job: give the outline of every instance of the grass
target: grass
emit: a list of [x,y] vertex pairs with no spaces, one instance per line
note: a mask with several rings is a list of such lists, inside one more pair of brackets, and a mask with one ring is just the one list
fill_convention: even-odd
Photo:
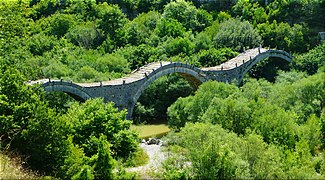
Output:
[[161,137],[167,134],[170,130],[166,124],[158,124],[144,125],[140,124],[142,125],[133,125],[131,126],[131,130],[135,130],[135,131],[139,132],[139,134],[140,138],[145,139],[149,138],[150,137]]
[[144,165],[148,163],[149,159],[149,157],[147,153],[141,148],[139,148],[134,154],[133,156],[126,160],[127,161],[123,164],[127,167],[136,167]]
[[22,167],[22,163],[21,159],[17,157],[15,158],[11,158],[4,154],[0,152],[0,179],[38,179],[40,178],[30,171],[28,171]]

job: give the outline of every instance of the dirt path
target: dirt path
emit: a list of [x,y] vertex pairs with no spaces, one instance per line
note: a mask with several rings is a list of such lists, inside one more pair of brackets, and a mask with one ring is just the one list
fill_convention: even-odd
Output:
[[137,172],[140,176],[141,179],[151,179],[153,178],[149,176],[149,172],[157,172],[159,167],[160,167],[162,161],[166,159],[166,155],[165,152],[162,151],[162,149],[161,145],[154,145],[156,144],[151,145],[147,145],[143,143],[142,142],[139,146],[145,150],[149,157],[149,161],[147,165],[137,167],[127,168],[127,171],[132,172]]

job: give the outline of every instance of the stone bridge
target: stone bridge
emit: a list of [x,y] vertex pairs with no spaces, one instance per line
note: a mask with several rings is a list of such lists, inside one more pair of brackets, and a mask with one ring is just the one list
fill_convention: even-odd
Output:
[[114,102],[119,109],[128,109],[128,119],[132,118],[132,113],[135,105],[138,99],[145,89],[154,81],[162,76],[173,73],[179,73],[189,81],[192,85],[197,86],[203,82],[214,80],[222,82],[231,82],[235,81],[240,84],[244,76],[254,65],[263,60],[270,57],[280,58],[291,63],[292,56],[285,51],[260,48],[255,48],[246,51],[240,54],[236,57],[220,65],[214,67],[202,68],[201,69],[192,65],[178,62],[156,62],[148,64],[132,72],[132,73],[125,77],[113,80],[103,82],[85,83],[76,83],[59,80],[55,80],[45,79],[31,82],[28,84],[37,84],[41,83],[46,92],[50,92],[59,91],[67,93],[78,100],[84,101],[91,98],[102,97],[105,102],[111,101]]

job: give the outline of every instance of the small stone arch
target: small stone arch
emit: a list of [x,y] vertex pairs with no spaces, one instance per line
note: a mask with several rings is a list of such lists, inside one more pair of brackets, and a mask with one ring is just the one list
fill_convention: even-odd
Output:
[[48,82],[44,84],[43,83],[43,87],[46,92],[64,92],[68,94],[75,99],[79,101],[86,101],[86,100],[91,98],[91,96],[89,94],[82,90],[82,87],[75,84],[69,84],[65,82]]
[[242,72],[239,76],[238,80],[238,84],[240,84],[242,82],[243,78],[248,71],[255,65],[260,62],[266,59],[266,58],[273,57],[282,59],[288,62],[291,62],[293,58],[290,54],[284,51],[280,50],[268,50],[268,51],[261,53],[256,56],[250,61],[246,62],[248,63],[242,64],[247,66],[242,70]]

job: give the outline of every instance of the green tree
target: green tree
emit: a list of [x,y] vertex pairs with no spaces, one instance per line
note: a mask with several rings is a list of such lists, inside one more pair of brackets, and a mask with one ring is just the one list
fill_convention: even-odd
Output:
[[208,82],[201,85],[195,93],[195,95],[184,98],[181,98],[168,108],[168,118],[169,116],[168,125],[177,130],[178,129],[184,126],[186,122],[193,122],[202,121],[202,117],[212,101],[214,97],[225,98],[239,90],[235,85],[233,85],[211,81],[213,82]]
[[128,22],[128,20],[125,15],[120,9],[117,5],[109,5],[105,2],[96,6],[96,11],[99,22],[98,23],[100,29],[104,31],[104,34],[110,36],[110,39],[117,43],[116,46],[121,46],[125,41],[125,32],[123,29],[124,25]]
[[96,80],[99,76],[98,70],[97,72],[94,68],[93,68],[89,66],[85,66],[81,68],[76,74],[77,75],[75,75],[78,82],[91,81]]
[[143,13],[139,15],[134,19],[125,25],[128,42],[129,43],[133,45],[139,45],[146,42],[144,41],[148,38],[149,38],[155,28],[157,23],[161,18],[161,14],[155,11],[151,11],[147,13]]
[[[297,124],[294,122],[296,121],[294,113],[287,112],[283,109],[269,103],[261,101],[256,103],[254,108],[255,110],[252,115],[253,120],[252,127],[256,132],[262,136],[265,142],[269,143],[273,143],[286,146],[290,148],[294,147],[296,140],[295,138],[297,134]],[[271,112],[273,113],[266,113]]]
[[155,30],[155,34],[156,34],[160,37],[170,36],[175,38],[179,36],[181,36],[182,37],[185,32],[185,28],[183,27],[181,23],[174,19],[168,19],[162,18],[158,23]]
[[[187,124],[184,129],[183,128],[179,135],[180,137],[180,145],[186,148],[188,153],[188,158],[192,164],[192,169],[195,178],[203,179],[220,178],[247,178],[250,176],[248,170],[248,165],[234,150],[231,146],[236,143],[241,144],[240,139],[233,134],[227,132],[219,126],[209,124],[197,123],[195,124]],[[227,143],[231,143],[228,146]]]
[[53,0],[44,0],[42,1],[32,1],[30,2],[30,6],[32,6],[33,12],[31,15],[35,21],[36,20],[39,19],[43,17],[47,17],[53,14],[60,9],[63,9],[65,3],[60,3],[59,1]]
[[195,48],[194,52],[196,53],[200,51],[201,50],[207,50],[211,48],[213,48],[212,38],[204,32],[202,32],[196,35],[194,40],[193,43],[195,44]]
[[325,145],[325,108],[323,108],[320,120],[321,126],[320,125],[321,129],[321,137],[322,147],[324,147]]
[[254,22],[254,24],[259,23],[263,23],[267,21],[268,17],[268,16],[266,13],[264,8],[259,6],[258,2],[252,3],[248,0],[239,0],[236,4],[236,5],[232,7],[232,12],[233,12],[235,16],[239,17],[242,19]]
[[[127,158],[130,154],[136,150],[136,148],[127,148],[129,146],[133,147],[137,147],[137,137],[133,131],[123,131],[129,129],[131,122],[125,119],[126,115],[126,111],[119,112],[112,103],[105,104],[102,99],[97,99],[88,101],[82,104],[74,103],[70,108],[67,113],[62,118],[66,121],[71,122],[73,129],[75,133],[73,140],[73,142],[77,144],[84,149],[85,154],[90,157],[95,154],[96,154],[101,134],[105,135],[107,140],[112,144],[111,148],[113,157],[115,158],[119,157],[123,158]],[[122,141],[121,139],[121,135],[122,137],[126,136]],[[124,146],[127,144],[128,146]]]
[[95,69],[98,71],[103,73],[108,72],[124,73],[128,73],[130,72],[129,65],[126,59],[123,57],[115,53],[113,54],[106,54],[98,58],[95,64]]
[[50,78],[56,78],[60,79],[64,77],[66,77],[70,74],[69,72],[69,68],[65,65],[60,62],[54,62],[52,63],[46,67],[43,68],[43,73],[45,77]]
[[313,156],[315,153],[315,152],[320,144],[321,144],[321,125],[320,120],[317,116],[313,115],[311,115],[306,122],[306,123],[300,126],[299,133],[300,138],[307,142],[308,146],[310,148],[310,152]]
[[81,46],[87,49],[93,48],[94,49],[101,45],[104,40],[104,37],[103,32],[96,28],[95,24],[91,23],[84,23],[86,24],[81,24],[74,27],[70,29],[68,33],[66,35],[67,39],[75,45],[77,46]]
[[220,28],[218,33],[214,38],[214,42],[215,40],[216,47],[228,47],[236,51],[243,51],[245,47],[245,49],[253,48],[258,46],[262,44],[262,40],[257,31],[248,21],[243,21],[243,22],[237,19],[232,19],[225,21],[220,24]]
[[270,47],[279,49],[283,49],[287,51],[292,51],[303,52],[307,50],[309,45],[308,44],[308,38],[306,37],[308,30],[308,28],[301,25],[295,24],[295,25],[291,27],[288,23],[278,23],[275,21],[271,22],[273,23],[264,23],[257,25],[259,33],[262,37],[265,45]]
[[77,21],[77,17],[73,15],[66,14],[56,13],[49,18],[49,24],[48,31],[49,35],[52,35],[58,37],[56,38],[60,38],[64,36],[69,30],[71,28],[74,26],[75,26],[75,22]]
[[271,144],[267,144],[267,143],[263,141],[263,137],[253,132],[246,132],[248,133],[244,138],[245,141],[244,146],[240,148],[242,152],[241,152],[244,158],[248,163],[250,172],[252,178],[258,179],[275,178],[287,178],[284,169],[284,165],[282,159],[283,154],[277,146]]
[[229,97],[225,99],[218,98],[214,98],[206,111],[202,117],[202,118],[205,122],[209,122],[213,124],[217,124],[221,125],[224,129],[230,130],[238,134],[245,134],[245,130],[250,127],[253,122],[253,118],[252,116],[253,110],[249,102],[244,98],[233,99]]
[[172,18],[176,20],[182,24],[187,30],[200,31],[211,24],[212,20],[212,16],[206,11],[201,9],[201,10],[195,9],[197,8],[190,3],[183,0],[177,0],[171,2],[165,6],[164,10],[163,15],[166,19]]
[[138,68],[146,64],[147,63],[163,60],[163,52],[159,49],[151,46],[147,44],[142,44],[138,46],[130,46],[122,48],[116,51],[116,55],[117,54],[124,57],[124,59],[128,59],[127,60],[130,65],[130,68],[133,70]]
[[194,49],[194,45],[190,39],[191,38],[186,37],[182,38],[183,37],[178,37],[174,39],[170,38],[165,42],[164,43],[164,48],[167,54],[167,55],[171,56],[175,56],[181,54],[188,55],[192,54],[192,53]]
[[111,155],[110,148],[110,144],[107,140],[107,139],[108,138],[103,135],[102,134],[99,138],[98,147],[98,152],[95,157],[94,168],[94,177],[97,179],[106,179],[106,178],[110,179],[114,177],[113,175],[113,171],[115,164],[115,162]]
[[28,40],[28,43],[29,51],[34,55],[42,56],[46,51],[48,51],[52,50],[57,43],[57,42],[54,36],[48,36],[43,33],[42,33],[31,36]]
[[311,75],[316,73],[321,66],[324,66],[325,62],[325,43],[319,45],[318,46],[306,53],[301,55],[298,55],[296,58],[295,64],[293,65],[295,69],[299,70],[300,71],[304,71],[308,74]]

